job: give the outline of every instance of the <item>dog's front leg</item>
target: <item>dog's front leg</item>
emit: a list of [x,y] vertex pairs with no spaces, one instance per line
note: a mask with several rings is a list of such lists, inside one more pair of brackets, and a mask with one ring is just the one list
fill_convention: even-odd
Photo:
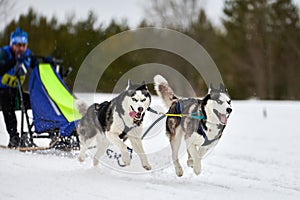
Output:
[[203,156],[207,153],[209,149],[206,147],[204,147],[200,146],[198,150],[198,153],[201,159],[202,159]]
[[121,153],[122,160],[126,166],[130,165],[130,161],[131,161],[130,157],[130,153],[128,152],[127,147],[124,143],[119,137],[119,134],[114,132],[108,132],[107,131],[106,136],[110,143],[111,143],[120,149]]
[[191,144],[188,149],[189,152],[193,160],[193,170],[196,175],[199,175],[201,172],[201,159],[196,148],[196,145],[192,144]]
[[187,153],[188,155],[187,166],[193,168],[193,160],[188,150]]
[[199,144],[199,134],[194,132],[190,137],[186,139],[186,145],[189,153],[193,161],[193,170],[196,175],[199,175],[201,172],[201,158],[198,151],[196,146]]
[[147,157],[144,151],[140,137],[133,136],[129,136],[128,134],[128,137],[130,141],[134,151],[135,152],[137,153],[141,161],[143,168],[145,168],[147,170],[151,170],[152,168],[150,164],[148,162]]

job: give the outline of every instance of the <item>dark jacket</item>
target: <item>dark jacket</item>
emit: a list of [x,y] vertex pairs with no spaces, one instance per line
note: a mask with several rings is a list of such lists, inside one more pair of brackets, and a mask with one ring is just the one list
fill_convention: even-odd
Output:
[[19,75],[21,83],[22,85],[25,80],[26,73],[20,68],[20,64],[23,64],[27,71],[30,67],[32,62],[31,53],[29,49],[28,48],[25,52],[24,58],[25,56],[24,62],[20,63],[17,63],[16,59],[14,57],[13,53],[8,45],[0,49],[0,88],[17,87],[17,74]]

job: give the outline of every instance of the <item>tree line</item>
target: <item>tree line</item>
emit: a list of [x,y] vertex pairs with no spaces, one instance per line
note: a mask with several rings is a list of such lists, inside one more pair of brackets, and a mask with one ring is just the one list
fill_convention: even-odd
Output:
[[[222,27],[214,26],[202,8],[197,6],[197,0],[177,1],[168,0],[164,1],[152,0],[148,8],[149,12],[145,19],[140,23],[139,27],[157,26],[170,28],[181,32],[193,38],[205,48],[215,62],[233,99],[247,99],[251,98],[296,100],[300,100],[300,66],[300,24],[298,7],[290,0],[225,0],[223,12]],[[55,17],[49,19],[36,13],[32,8],[27,13],[7,24],[0,36],[0,46],[9,44],[9,35],[18,25],[29,33],[29,47],[37,55],[51,55],[64,60],[64,66],[73,66],[73,72],[66,78],[66,82],[71,88],[76,76],[77,71],[84,59],[93,48],[106,39],[119,33],[130,29],[126,21],[118,22],[112,20],[107,26],[97,25],[97,15],[91,11],[86,19],[74,23],[71,18],[64,23],[59,23]],[[104,73],[99,83],[98,92],[111,92],[119,77],[124,73],[135,66],[151,62],[161,63],[173,67],[186,77],[194,88],[199,88],[198,95],[204,94],[206,90],[203,80],[194,71],[188,62],[172,53],[150,49],[145,49],[128,53],[115,60]]]

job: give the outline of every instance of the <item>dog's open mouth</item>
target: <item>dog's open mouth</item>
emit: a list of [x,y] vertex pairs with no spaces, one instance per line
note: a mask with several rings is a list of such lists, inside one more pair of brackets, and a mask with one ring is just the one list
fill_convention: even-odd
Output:
[[132,105],[131,107],[132,111],[129,112],[130,117],[132,117],[134,119],[140,119],[142,115],[142,112],[137,112],[133,109]]
[[213,109],[214,113],[218,116],[220,122],[225,125],[227,124],[227,115],[225,114],[223,114],[219,112],[215,109]]

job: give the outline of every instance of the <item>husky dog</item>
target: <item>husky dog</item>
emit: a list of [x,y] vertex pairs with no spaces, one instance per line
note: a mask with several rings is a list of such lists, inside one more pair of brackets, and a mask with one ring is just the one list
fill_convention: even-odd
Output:
[[116,146],[120,149],[123,163],[129,166],[131,158],[124,140],[128,138],[132,145],[133,149],[139,156],[143,167],[147,170],[151,170],[151,167],[144,152],[141,139],[142,128],[142,124],[145,113],[151,102],[151,96],[144,81],[142,84],[133,84],[128,80],[128,85],[125,91],[121,93],[109,102],[104,102],[100,104],[95,103],[88,108],[81,102],[77,102],[77,107],[79,111],[83,116],[77,127],[80,143],[80,148],[79,161],[84,161],[87,147],[92,140],[96,138],[97,149],[93,161],[94,165],[98,165],[100,157],[103,155],[110,143]]
[[[184,137],[186,144],[188,155],[187,165],[193,168],[194,174],[199,175],[201,171],[201,159],[209,149],[216,145],[221,136],[226,125],[229,115],[232,111],[230,98],[224,85],[220,84],[220,88],[216,89],[210,86],[208,94],[203,98],[178,98],[175,94],[165,78],[160,75],[155,75],[154,80],[155,85],[154,88],[169,109],[168,114],[169,114],[166,120],[166,132],[169,139],[172,151],[172,158],[176,173],[179,177],[183,175],[183,171],[178,159],[178,153],[182,138]],[[172,116],[172,114],[181,114],[183,117]]]

